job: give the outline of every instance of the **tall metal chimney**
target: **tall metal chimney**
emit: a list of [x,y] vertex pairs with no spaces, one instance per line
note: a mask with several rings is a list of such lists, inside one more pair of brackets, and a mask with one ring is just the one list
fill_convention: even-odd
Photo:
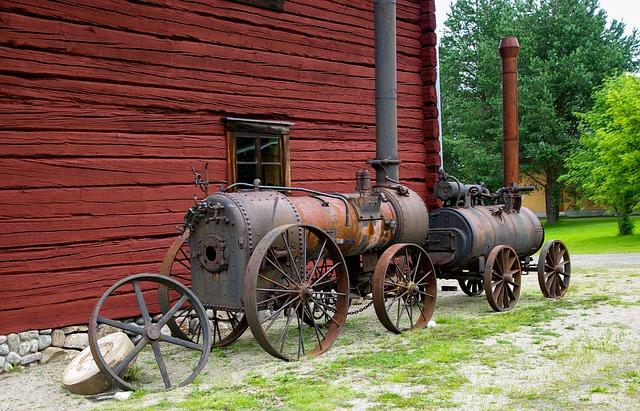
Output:
[[398,166],[399,162],[397,151],[397,79],[396,56],[396,0],[375,0],[374,13],[375,41],[375,83],[376,105],[376,159],[370,162],[376,170],[376,185],[383,185],[388,184],[389,179],[394,182],[399,180]]
[[517,58],[520,47],[516,37],[506,37],[501,39],[499,49],[502,60],[503,94],[503,159],[504,165],[503,182],[503,186],[518,185],[519,163],[518,111],[517,72]]

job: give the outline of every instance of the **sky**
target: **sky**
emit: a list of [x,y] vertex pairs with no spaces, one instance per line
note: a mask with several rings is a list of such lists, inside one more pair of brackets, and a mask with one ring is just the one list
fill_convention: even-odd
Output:
[[[610,21],[613,18],[617,20],[622,21],[626,24],[626,33],[630,34],[633,28],[640,28],[640,1],[636,0],[600,0],[600,7],[606,11]],[[438,29],[438,33],[441,33],[449,6],[454,0],[436,0],[436,14]]]

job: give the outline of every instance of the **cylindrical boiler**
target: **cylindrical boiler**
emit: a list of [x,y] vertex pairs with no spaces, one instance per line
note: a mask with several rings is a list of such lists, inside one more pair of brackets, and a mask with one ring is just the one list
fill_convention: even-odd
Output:
[[448,207],[435,210],[430,214],[429,249],[429,254],[434,264],[441,267],[443,271],[452,272],[462,270],[467,270],[477,272],[482,270],[483,261],[495,246],[506,244],[511,246],[521,258],[535,253],[543,243],[544,231],[538,218],[528,209],[523,207],[517,212],[506,212],[500,205],[494,206],[480,206],[464,208],[458,207]]

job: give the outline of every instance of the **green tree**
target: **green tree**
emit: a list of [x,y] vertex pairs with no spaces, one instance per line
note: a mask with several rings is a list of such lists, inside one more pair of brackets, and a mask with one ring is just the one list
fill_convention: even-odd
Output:
[[567,159],[567,172],[561,179],[575,185],[582,198],[588,199],[600,206],[611,207],[617,212],[619,235],[632,234],[634,226],[628,216],[640,203],[640,78],[626,74],[608,80],[602,88],[594,94],[594,107],[589,111],[579,115],[581,134],[578,147]]
[[500,37],[516,35],[520,41],[519,70],[520,155],[522,171],[545,187],[547,216],[550,223],[557,221],[559,210],[558,206],[562,185],[557,179],[564,171],[564,161],[578,139],[578,120],[573,113],[587,111],[592,105],[592,91],[607,77],[637,68],[640,48],[640,35],[636,32],[629,36],[624,36],[624,24],[615,21],[607,25],[606,17],[597,0],[458,0],[450,10],[440,48],[441,79],[445,165],[448,171],[468,181],[483,181],[493,188],[501,186],[502,151],[500,58],[497,49]]

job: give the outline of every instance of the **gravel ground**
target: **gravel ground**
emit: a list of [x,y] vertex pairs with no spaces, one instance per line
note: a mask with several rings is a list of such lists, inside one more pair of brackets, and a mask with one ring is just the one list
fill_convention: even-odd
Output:
[[[629,365],[638,371],[637,362],[640,358],[640,307],[637,303],[640,297],[640,254],[611,254],[589,255],[584,254],[572,256],[572,287],[577,288],[581,294],[603,292],[619,296],[621,300],[635,303],[630,305],[600,305],[572,312],[536,328],[524,328],[517,332],[484,341],[482,349],[503,349],[513,347],[505,361],[492,366],[473,364],[463,366],[461,372],[471,381],[454,395],[454,400],[465,409],[510,408],[555,409],[602,409],[639,409],[637,403],[630,402],[625,393],[627,386],[616,370],[608,370],[607,366],[613,361],[621,366],[621,374],[626,362],[618,360],[620,355],[636,363]],[[66,363],[54,363],[41,366],[35,366],[7,374],[0,374],[0,410],[31,409],[65,409],[84,410],[101,406],[95,400],[67,393],[59,382]],[[228,350],[229,354],[213,355],[204,373],[207,382],[219,380],[241,381],[249,372],[267,373],[289,366],[261,352],[248,332]],[[347,331],[342,341],[322,356],[333,358],[350,350],[367,350],[367,340]],[[458,301],[468,301],[461,291],[440,293],[437,310],[457,309]],[[537,290],[537,278],[533,275],[525,277],[523,290]],[[375,324],[375,314],[371,308],[360,316],[358,322]],[[360,399],[353,403],[355,409],[367,409],[372,404]],[[170,395],[179,397],[189,392],[189,387],[173,391]],[[381,335],[385,332],[377,327],[373,335]],[[148,394],[151,404],[156,394]],[[304,365],[296,368],[297,372],[304,371]],[[455,283],[442,281],[439,285]]]

